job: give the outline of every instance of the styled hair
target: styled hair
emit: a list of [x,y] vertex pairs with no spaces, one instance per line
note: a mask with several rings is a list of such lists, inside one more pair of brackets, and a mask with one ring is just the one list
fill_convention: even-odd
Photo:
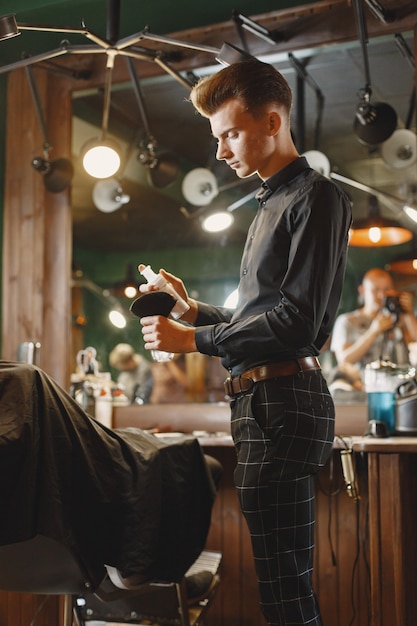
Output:
[[249,59],[227,66],[211,76],[202,78],[192,89],[190,95],[190,100],[198,112],[205,117],[211,117],[224,103],[233,98],[239,99],[250,113],[255,117],[262,112],[266,104],[274,102],[283,107],[289,118],[292,104],[292,95],[290,87],[282,74],[271,65],[255,59]]
[[135,353],[134,349],[130,344],[124,343],[118,343],[109,354],[109,362],[111,366],[117,369],[123,367],[133,359],[133,360],[137,361],[139,357]]

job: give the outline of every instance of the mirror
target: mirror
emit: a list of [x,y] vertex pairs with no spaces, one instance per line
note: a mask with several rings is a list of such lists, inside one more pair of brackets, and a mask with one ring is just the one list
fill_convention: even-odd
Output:
[[[116,84],[112,90],[109,127],[111,133],[123,146],[128,158],[122,169],[121,186],[131,200],[113,212],[106,213],[97,209],[92,198],[94,181],[81,171],[78,156],[81,145],[87,138],[96,136],[100,125],[103,100],[102,90],[74,92],[73,150],[76,167],[72,193],[73,209],[74,263],[100,285],[108,286],[122,279],[128,264],[149,263],[155,270],[165,267],[183,278],[193,296],[222,305],[226,297],[237,285],[240,257],[248,226],[256,211],[256,203],[252,198],[234,211],[235,223],[225,233],[209,234],[202,231],[200,222],[201,208],[187,204],[181,190],[181,181],[192,168],[207,168],[214,173],[221,191],[209,205],[225,207],[257,188],[258,180],[239,181],[228,167],[214,159],[215,150],[207,120],[196,115],[188,99],[187,89],[169,75],[140,80],[150,126],[156,139],[160,152],[172,155],[179,165],[179,175],[174,182],[163,188],[152,187],[145,167],[138,158],[138,139],[143,131],[134,92],[131,83]],[[404,197],[417,190],[417,172],[414,164],[404,168],[393,167],[384,160],[381,146],[370,147],[360,142],[353,131],[358,94],[364,85],[363,59],[360,44],[354,41],[295,52],[294,56],[307,72],[308,78],[302,80],[289,55],[282,53],[262,58],[273,63],[286,77],[294,92],[293,130],[299,151],[319,150],[329,158],[332,171],[399,197]],[[413,100],[414,72],[398,49],[394,35],[371,38],[368,49],[374,101],[389,103],[397,112],[399,129],[404,129],[409,121]],[[369,267],[370,256],[351,249],[343,306],[355,308],[358,276]],[[366,216],[369,195],[351,187],[345,187],[352,198],[355,219]],[[412,229],[412,222],[398,209],[382,207],[382,212],[388,217],[399,220]],[[138,327],[135,319],[122,338],[113,338],[113,343],[127,338],[138,343]],[[88,326],[83,330],[88,343],[94,345],[103,340],[103,333],[96,339]],[[405,42],[413,50],[413,33],[404,33]],[[384,250],[388,263],[399,250]],[[197,77],[217,68],[192,70]],[[107,354],[109,347],[97,345],[98,351]],[[318,96],[320,92],[323,96],[322,109]],[[415,134],[414,116],[411,128]]]

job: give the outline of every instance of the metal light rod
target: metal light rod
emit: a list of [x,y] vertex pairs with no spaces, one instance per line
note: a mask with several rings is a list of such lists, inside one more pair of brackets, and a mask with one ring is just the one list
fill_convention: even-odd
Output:
[[392,194],[385,192],[383,192],[367,185],[341,175],[334,172],[330,172],[330,177],[334,179],[347,184],[353,187],[371,194],[384,196],[394,201],[399,203],[404,204],[404,200],[401,198]]
[[46,32],[64,33],[71,34],[79,34],[84,36],[104,48],[111,47],[111,43],[105,39],[97,35],[84,26],[77,28],[73,28],[39,25],[17,24],[19,30],[39,31]]
[[150,33],[146,29],[140,32],[119,40],[116,45],[119,50],[136,44],[143,40],[148,40],[157,42],[199,51],[206,52],[213,54],[219,54],[220,49],[205,45],[188,42]]
[[274,45],[280,42],[284,39],[283,35],[279,33],[275,34],[265,27],[255,21],[244,15],[238,12],[234,12],[233,18],[237,24],[252,34],[265,41],[270,44]]
[[127,56],[126,62],[137,103],[140,115],[146,134],[149,138],[153,136],[150,128],[148,120],[143,96],[140,85],[133,63],[132,59]]
[[361,46],[364,66],[365,78],[367,87],[370,88],[371,83],[369,63],[368,55],[367,50],[368,38],[365,19],[363,9],[363,4],[362,0],[353,0],[354,11],[357,22],[358,33]]

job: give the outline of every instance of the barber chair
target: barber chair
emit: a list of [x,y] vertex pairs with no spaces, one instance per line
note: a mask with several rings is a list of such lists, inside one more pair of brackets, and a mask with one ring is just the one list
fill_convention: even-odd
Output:
[[127,623],[136,625],[161,626],[198,626],[202,621],[216,593],[220,580],[221,552],[203,551],[187,572],[186,576],[204,570],[210,571],[213,575],[213,582],[203,597],[191,603],[187,595],[187,589],[185,577],[179,582],[165,583],[144,583],[128,589],[122,589],[112,583],[104,566],[102,580],[91,581],[74,554],[65,546],[47,537],[39,535],[32,539],[25,541],[0,547],[0,590],[27,593],[64,596],[62,626],[87,626],[91,623],[97,626],[97,622],[110,622],[114,625]]

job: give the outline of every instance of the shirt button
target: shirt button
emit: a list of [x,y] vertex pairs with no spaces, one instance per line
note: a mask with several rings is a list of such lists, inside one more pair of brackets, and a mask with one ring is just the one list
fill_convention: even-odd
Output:
[[250,236],[250,240],[253,240],[254,239],[254,235],[253,234]]
[[244,268],[242,272],[243,275],[246,275],[248,271],[247,268]]

